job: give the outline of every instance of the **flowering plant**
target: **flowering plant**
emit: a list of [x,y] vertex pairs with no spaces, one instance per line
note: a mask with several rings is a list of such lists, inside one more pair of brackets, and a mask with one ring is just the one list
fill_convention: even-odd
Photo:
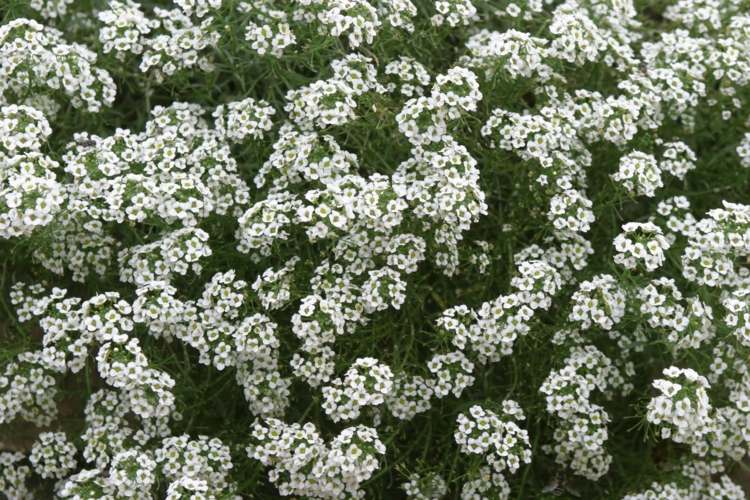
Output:
[[740,484],[750,448],[750,14],[741,0],[524,0],[493,2],[478,0],[15,0],[4,2],[0,27],[0,497],[89,499],[454,498],[746,498]]

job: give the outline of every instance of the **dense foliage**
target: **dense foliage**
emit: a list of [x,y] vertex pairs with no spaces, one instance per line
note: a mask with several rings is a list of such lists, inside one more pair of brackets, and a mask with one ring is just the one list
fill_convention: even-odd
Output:
[[8,498],[213,499],[246,498],[512,498],[745,499],[738,482],[750,447],[750,15],[747,0],[80,0],[2,0],[0,9],[0,493]]

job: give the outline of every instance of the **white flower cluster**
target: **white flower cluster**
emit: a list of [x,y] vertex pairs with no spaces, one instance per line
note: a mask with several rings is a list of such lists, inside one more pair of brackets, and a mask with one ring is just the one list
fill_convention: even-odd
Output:
[[[0,173],[0,178],[5,175],[12,187],[6,196],[13,198],[12,218],[8,217],[10,235],[23,234],[46,222],[63,206],[65,214],[56,221],[55,229],[58,240],[34,251],[35,255],[45,267],[59,274],[68,266],[79,280],[84,280],[92,266],[99,276],[104,274],[116,249],[114,239],[103,231],[104,225],[113,222],[159,220],[169,223],[178,221],[187,227],[158,242],[121,251],[123,280],[165,279],[165,273],[184,273],[186,263],[198,271],[197,260],[210,254],[206,244],[207,232],[188,229],[209,215],[232,213],[248,200],[248,187],[238,175],[236,163],[229,153],[229,146],[215,130],[209,129],[201,117],[202,110],[199,106],[176,103],[168,108],[156,107],[144,133],[136,134],[120,129],[113,136],[102,138],[81,134],[69,145],[64,157],[66,173],[72,175],[71,183],[59,184],[54,173],[57,164],[36,152],[15,156]],[[134,254],[151,253],[161,247],[162,258],[148,263]],[[24,209],[27,216],[15,215]],[[35,204],[28,207],[30,196]],[[173,238],[184,240],[177,245]],[[187,234],[198,235],[191,239]]]
[[588,329],[594,324],[605,330],[610,330],[625,316],[626,296],[618,282],[612,275],[604,274],[595,276],[590,280],[582,281],[571,299],[573,305],[568,317],[570,321],[578,322],[583,329]]
[[59,492],[60,498],[142,498],[147,499],[158,498],[155,493],[157,478],[164,483],[168,498],[184,498],[181,494],[189,492],[203,493],[211,496],[186,496],[190,498],[216,498],[222,495],[231,495],[236,485],[227,479],[233,467],[229,448],[218,439],[200,435],[196,440],[182,435],[163,438],[153,453],[136,448],[124,449],[114,454],[107,470],[95,469],[85,469],[69,477],[63,482]]
[[542,82],[548,80],[552,75],[552,70],[545,60],[548,55],[546,48],[546,40],[512,29],[502,32],[491,32],[487,30],[483,30],[472,36],[465,44],[469,54],[458,60],[470,68],[483,69],[488,78],[500,69],[512,79],[521,78],[534,78]]
[[343,149],[332,136],[298,131],[292,124],[284,124],[279,131],[279,136],[273,146],[274,150],[261,167],[254,180],[256,186],[260,188],[265,186],[270,179],[274,190],[280,190],[296,184],[320,182],[324,185],[346,175],[353,173],[358,165],[357,156]]
[[611,176],[613,180],[620,184],[626,189],[629,194],[651,197],[655,197],[655,191],[664,186],[661,176],[661,172],[656,158],[652,155],[638,151],[634,151],[624,156],[620,159],[619,167],[618,171]]
[[570,182],[570,169],[575,167],[569,163],[571,156],[580,157],[580,161],[590,162],[584,153],[584,146],[576,134],[576,129],[580,127],[575,118],[575,107],[572,100],[566,100],[557,104],[541,107],[537,113],[517,113],[498,108],[493,111],[481,130],[482,135],[491,138],[491,146],[508,151],[515,151],[524,161],[537,161],[544,169],[552,169],[556,164],[567,169],[560,172],[567,181],[557,181],[561,187]]
[[59,163],[38,152],[27,152],[4,159],[0,155],[0,238],[9,238],[29,235],[39,228],[48,225],[60,210],[64,202],[63,188],[56,180],[55,170],[59,169]]
[[161,471],[169,482],[182,482],[186,479],[195,480],[203,482],[209,491],[216,495],[231,494],[235,487],[231,482],[228,477],[233,465],[231,459],[230,448],[217,438],[211,438],[207,436],[199,436],[195,440],[186,435],[165,438],[154,454],[154,460]]
[[390,412],[397,418],[404,420],[410,420],[418,414],[428,411],[432,406],[430,401],[435,393],[433,389],[433,384],[431,379],[426,379],[418,375],[410,376],[401,374],[394,379],[393,388],[389,396],[386,397],[386,403]]
[[65,476],[73,470],[76,466],[75,453],[76,455],[76,449],[63,432],[43,432],[38,437],[31,449],[29,457],[33,470],[43,478],[54,478],[59,479]]
[[519,427],[516,422],[525,418],[520,407],[515,401],[506,400],[502,402],[502,410],[500,414],[494,412],[479,405],[472,406],[467,414],[461,413],[457,419],[457,428],[453,436],[459,446],[462,453],[481,455],[494,472],[514,474],[523,463],[527,464],[531,462],[531,449],[527,431]]
[[31,106],[11,104],[4,106],[0,109],[0,160],[5,161],[18,153],[39,151],[52,132],[50,125],[43,113]]
[[747,279],[750,274],[750,270],[746,267],[739,265],[740,259],[750,255],[750,206],[732,203],[724,201],[724,208],[709,210],[708,217],[698,221],[689,233],[689,241],[682,254],[682,269],[684,277],[701,285],[710,287],[733,286]]
[[242,387],[250,408],[257,414],[279,414],[288,404],[290,381],[281,375],[278,369],[278,351],[280,344],[276,331],[278,326],[263,314],[248,312],[248,304],[251,294],[247,282],[237,279],[234,271],[215,274],[207,284],[198,300],[182,300],[175,298],[176,288],[164,281],[149,281],[137,290],[138,297],[133,303],[133,318],[137,323],[146,325],[151,335],[171,340],[175,338],[197,350],[199,362],[223,370],[229,367],[234,367],[237,383]]
[[592,209],[593,203],[586,194],[586,177],[583,168],[591,164],[591,155],[578,135],[589,136],[591,140],[600,138],[603,134],[582,134],[589,128],[585,125],[590,119],[585,120],[575,116],[586,110],[568,97],[555,105],[542,106],[536,114],[511,112],[500,108],[494,109],[481,130],[482,135],[490,138],[491,147],[514,152],[523,160],[539,164],[542,168],[535,181],[542,186],[549,198],[548,219],[560,233],[561,239],[570,239],[570,234],[588,232],[595,219]]
[[473,310],[465,306],[458,306],[445,310],[437,321],[438,333],[446,336],[446,340],[461,350],[443,355],[435,355],[427,367],[438,376],[438,384],[435,388],[436,395],[443,398],[450,390],[457,396],[474,381],[473,375],[469,375],[474,369],[474,365],[467,355],[483,364],[512,354],[514,344],[519,336],[528,333],[536,310],[546,310],[551,304],[551,298],[560,290],[561,278],[556,269],[545,261],[520,261],[517,268],[518,276],[512,278],[511,283],[516,292],[499,296],[495,300],[483,303],[478,309]]
[[32,498],[27,485],[27,480],[31,473],[30,467],[22,463],[25,458],[25,454],[18,452],[6,452],[0,452],[0,493],[8,498],[19,499],[23,499]]
[[32,250],[34,262],[51,272],[58,275],[64,275],[67,269],[71,272],[74,281],[83,282],[93,275],[103,277],[111,267],[120,244],[106,229],[105,225],[98,221],[88,220],[84,217],[61,210],[54,219],[54,223],[45,227],[43,232],[50,234],[50,239],[42,243]]
[[[170,435],[169,424],[169,418],[165,417],[138,419],[126,395],[113,389],[102,389],[92,394],[87,403],[84,414],[86,425],[82,437],[84,445],[83,454],[84,458],[88,463],[93,464],[98,471],[104,470],[116,456],[132,447],[136,448],[159,442],[163,438]],[[180,416],[173,413],[172,417],[178,420]]]
[[374,429],[364,426],[350,427],[343,430],[328,443],[324,441],[312,424],[288,424],[276,419],[268,419],[265,423],[258,421],[252,427],[253,444],[247,448],[247,455],[265,465],[273,467],[270,478],[283,496],[303,496],[311,498],[335,498],[345,496],[360,497],[364,494],[359,486],[372,476],[379,466],[379,456],[385,454],[385,447]]
[[[459,350],[434,354],[426,365],[432,377],[427,379],[417,376],[406,377],[402,374],[396,377],[392,394],[386,398],[390,410],[398,419],[410,419],[418,414],[429,410],[431,397],[443,398],[451,394],[457,398],[475,381],[474,370],[477,365],[469,357],[474,358],[481,364],[499,359],[501,355],[511,355],[514,343],[519,333],[526,334],[535,310],[544,310],[551,305],[550,297],[559,291],[561,284],[560,276],[552,266],[543,261],[522,261],[518,268],[519,276],[512,279],[512,284],[518,291],[510,295],[498,297],[495,301],[486,303],[476,312],[465,306],[459,306],[446,310],[437,322],[438,331]],[[485,491],[489,488],[504,488],[505,480],[488,472],[489,479],[476,478],[465,484],[466,491]],[[502,350],[498,353],[498,341]]]
[[585,269],[588,264],[588,258],[593,252],[591,244],[581,236],[575,233],[558,233],[553,236],[545,238],[544,243],[549,246],[543,248],[535,244],[526,247],[514,255],[513,259],[517,264],[525,261],[540,260],[550,265],[560,275],[560,279],[563,284],[568,284],[576,282],[574,274],[578,271]]
[[[367,315],[403,304],[407,287],[404,276],[417,270],[417,265],[427,257],[425,240],[412,234],[396,232],[407,208],[414,207],[417,218],[439,228],[437,262],[450,269],[457,265],[457,240],[483,210],[482,193],[474,186],[477,180],[475,163],[466,150],[447,136],[438,151],[415,148],[413,158],[403,163],[394,177],[374,176],[367,180],[353,175],[358,163],[356,156],[344,150],[329,136],[307,131],[301,132],[288,124],[283,126],[273,154],[256,178],[256,184],[263,187],[273,175],[273,193],[264,201],[257,203],[240,218],[240,250],[260,249],[260,256],[268,255],[276,240],[289,238],[288,228],[300,223],[307,226],[306,234],[311,241],[330,240],[336,242],[334,253],[347,266],[322,264],[312,282],[313,293],[303,298],[297,314],[292,317],[293,332],[303,341],[301,352],[295,353],[291,363],[298,376],[314,387],[329,381],[333,373],[331,344],[340,335],[367,321]],[[428,409],[434,381],[417,377],[393,378],[389,370],[381,388],[352,398],[356,375],[356,362],[347,375],[324,388],[327,411],[336,419],[357,417],[362,406],[387,402],[392,412],[400,418],[409,418]],[[459,393],[474,377],[467,377],[474,366],[458,352],[447,356],[436,355],[430,365],[440,382],[436,394]],[[461,71],[454,71],[438,81],[433,91],[442,108],[449,109],[471,109],[476,98],[464,95]],[[345,75],[354,76],[355,86],[381,91],[372,84],[374,77],[368,60],[351,58],[334,62],[334,83]],[[301,183],[314,183],[303,199],[282,190]],[[385,259],[385,267],[373,268],[372,258]],[[264,274],[263,281],[255,281],[258,289],[273,276]],[[313,124],[302,121],[301,126],[308,129]],[[299,115],[309,121],[310,112]]]
[[489,466],[479,467],[477,472],[473,474],[468,479],[463,485],[460,492],[462,500],[470,500],[480,498],[496,498],[500,500],[506,500],[510,497],[511,491],[510,486],[505,478],[502,474],[494,472]]
[[217,107],[213,114],[215,128],[219,134],[232,142],[244,142],[248,137],[256,140],[261,139],[273,126],[271,118],[276,112],[266,101],[258,101],[252,98],[247,98],[240,101],[235,101]]
[[336,379],[322,389],[323,401],[322,408],[333,421],[350,420],[358,418],[363,407],[382,405],[393,388],[393,374],[389,367],[380,363],[375,358],[359,358],[352,365],[342,379]]
[[351,54],[343,58],[330,62],[335,75],[325,80],[316,80],[307,86],[291,90],[286,94],[287,104],[284,108],[290,118],[303,130],[324,129],[328,127],[345,125],[356,118],[357,99],[370,91],[383,92],[383,88],[376,78],[376,70],[370,58],[356,54]]
[[210,256],[212,252],[207,243],[209,236],[204,230],[187,227],[167,234],[153,244],[137,245],[124,249],[119,253],[121,282],[143,285],[156,281],[170,281],[173,274],[184,275],[191,271],[196,274],[200,274],[202,269],[200,260]]
[[206,481],[192,478],[187,476],[183,476],[170,483],[167,489],[166,500],[180,500],[186,498],[208,498],[206,499],[214,498],[210,493],[210,488]]
[[591,209],[593,204],[581,191],[573,189],[568,189],[553,196],[550,201],[548,214],[548,218],[558,230],[584,233],[589,231],[591,225],[595,220],[593,212]]
[[56,172],[60,165],[40,151],[52,131],[46,118],[41,112],[30,106],[7,105],[0,108],[0,131],[3,135],[0,145],[0,237],[7,238],[29,235],[38,229],[48,225],[59,212],[64,202],[64,187],[57,181]]
[[148,491],[152,490],[156,480],[155,470],[158,465],[148,453],[144,453],[134,449],[129,449],[115,455],[112,460],[108,480],[109,484],[116,490],[117,494],[127,498],[140,496],[146,496]]
[[392,92],[397,89],[404,97],[416,97],[424,95],[426,87],[431,83],[431,76],[426,67],[418,61],[410,57],[402,56],[397,59],[390,61],[385,67],[384,71],[385,75],[392,75],[396,81],[387,85],[388,90]]
[[445,497],[448,492],[447,482],[438,474],[434,473],[428,473],[422,474],[414,473],[409,476],[409,480],[402,485],[402,488],[408,497],[417,500],[438,500]]
[[546,310],[550,308],[552,304],[552,298],[559,292],[562,287],[562,281],[560,275],[553,266],[542,260],[525,260],[518,263],[517,270],[518,274],[511,279],[511,286],[518,291],[516,295],[520,302],[526,304],[530,309],[534,310],[541,309]]
[[652,217],[652,220],[657,222],[661,226],[670,245],[677,241],[678,236],[688,237],[691,233],[697,221],[690,211],[690,203],[685,196],[674,196],[666,199],[660,202],[657,207],[657,216]]
[[365,44],[372,44],[375,38],[385,25],[410,31],[414,30],[412,19],[418,14],[415,5],[409,0],[297,0],[286,5],[279,5],[265,0],[258,2],[242,2],[237,5],[237,10],[249,16],[245,31],[245,38],[250,44],[253,51],[262,56],[270,55],[278,59],[289,52],[289,48],[298,46],[310,36],[306,33],[311,27],[321,35],[345,38],[351,48],[357,48]]
[[607,395],[613,389],[623,385],[624,380],[620,372],[610,359],[592,345],[587,345],[573,348],[562,369],[552,371],[539,390],[546,396],[547,411],[559,421],[554,434],[555,446],[547,446],[547,452],[555,452],[555,459],[558,464],[570,467],[574,472],[591,480],[596,480],[608,471],[613,458],[603,447],[608,438],[607,425],[610,421],[610,417],[603,407],[590,401],[594,389]]
[[734,483],[728,475],[724,474],[718,477],[713,476],[700,462],[695,463],[688,463],[682,466],[676,481],[665,483],[654,482],[646,489],[638,493],[629,494],[623,497],[623,500],[682,499],[699,499],[708,498],[728,500],[743,500],[747,495],[740,485]]
[[589,11],[575,0],[569,0],[560,5],[555,9],[552,23],[549,28],[550,33],[554,36],[550,48],[551,54],[555,57],[580,66],[590,62],[596,61],[609,49],[608,45],[613,42],[607,38],[608,33],[599,27],[590,16]]
[[207,2],[177,1],[178,8],[168,9],[154,7],[152,11],[143,11],[141,3],[130,0],[118,1],[108,2],[107,8],[98,12],[97,17],[101,25],[99,29],[99,39],[103,52],[112,54],[120,61],[125,62],[132,58],[139,60],[138,68],[141,72],[148,73],[159,83],[179,72],[196,67],[204,71],[210,71],[213,67],[209,51],[219,42],[220,34],[212,25],[213,17],[209,16],[219,5],[216,1]]
[[238,10],[251,16],[245,30],[245,39],[251,43],[251,48],[261,56],[268,54],[278,58],[282,57],[286,48],[296,44],[297,39],[289,24],[289,14],[282,10],[274,9],[273,2],[242,2],[237,5]]
[[129,0],[122,1],[114,0],[108,3],[108,8],[99,12],[97,18],[103,25],[99,30],[99,39],[104,53],[113,52],[118,60],[123,61],[129,55],[140,55],[143,51],[147,42],[147,37],[151,32],[159,27],[159,22],[154,19],[149,19],[143,12],[139,4]]
[[66,43],[61,31],[28,19],[16,19],[0,26],[0,93],[0,104],[13,103],[22,104],[36,101],[47,104],[39,109],[49,117],[54,116],[63,98],[77,108],[83,108],[94,113],[113,103],[116,92],[115,83],[108,72],[96,66],[97,55],[83,45]]
[[436,76],[429,96],[417,97],[407,100],[401,111],[396,117],[399,129],[411,143],[417,146],[442,142],[448,131],[448,125],[465,113],[474,111],[482,97],[476,75],[465,67],[455,66],[443,74]]
[[222,0],[175,0],[175,3],[185,14],[194,16],[198,18],[203,18],[221,7]]
[[67,12],[69,6],[74,3],[74,0],[29,0],[29,7],[37,11],[43,18],[52,20],[63,18]]
[[660,227],[650,222],[642,223],[630,222],[622,226],[623,231],[614,239],[613,244],[617,253],[614,257],[614,262],[630,270],[643,266],[647,271],[652,272],[662,266],[665,260],[665,251],[669,249],[669,244]]
[[432,388],[436,397],[441,398],[446,396],[452,393],[456,397],[460,397],[463,391],[475,382],[475,378],[472,374],[475,366],[466,356],[462,351],[453,351],[446,354],[437,354],[433,356],[427,364],[428,370],[433,374],[434,380],[434,384]]
[[[54,393],[45,388],[55,386],[55,375],[70,371],[75,373],[83,367],[89,352],[97,350],[96,361],[99,374],[108,384],[122,391],[134,413],[143,419],[167,417],[174,412],[174,397],[172,390],[175,382],[166,372],[156,369],[143,353],[139,340],[131,336],[134,326],[130,304],[120,298],[116,291],[99,294],[83,302],[75,298],[65,299],[65,290],[56,289],[51,300],[44,298],[32,308],[35,315],[41,316],[39,323],[44,332],[44,347],[39,351],[21,353],[15,362],[7,365],[3,397],[14,398],[4,415],[11,421],[17,414],[42,426],[51,419],[55,412]],[[17,287],[12,298],[15,303],[27,308],[30,301],[22,287]]]
[[662,171],[667,172],[679,179],[684,179],[687,174],[696,168],[695,163],[697,159],[696,155],[690,147],[681,141],[664,142],[661,146],[663,150],[659,167]]
[[299,257],[293,257],[277,270],[269,268],[256,278],[252,285],[253,291],[257,294],[263,308],[270,311],[282,308],[289,303],[292,295],[291,288],[294,275],[294,269],[299,261]]
[[182,71],[197,67],[204,71],[209,71],[214,67],[208,54],[210,49],[218,44],[220,37],[219,33],[210,28],[212,19],[208,18],[201,21],[195,20],[181,9],[172,9],[168,10],[156,7],[154,11],[159,27],[145,45],[139,67],[140,71],[153,74],[156,81],[160,82]]
[[637,291],[637,299],[640,312],[650,328],[665,336],[668,341],[677,349],[691,348],[696,349],[709,340],[715,335],[715,329],[713,325],[713,311],[711,307],[705,304],[697,297],[684,298],[674,280],[662,277],[651,281]]
[[18,355],[15,360],[5,364],[0,381],[0,423],[7,423],[13,421],[16,417],[20,417],[39,426],[49,425],[57,415],[57,406],[54,401],[57,394],[57,383],[55,377],[59,372],[46,363],[41,352],[26,352]]
[[102,477],[100,471],[95,469],[84,469],[71,476],[65,481],[60,489],[58,494],[60,498],[75,500],[87,498],[102,498],[113,497],[115,493],[115,488],[109,484],[106,477]]
[[319,25],[319,30],[333,37],[340,37],[345,36],[351,48],[357,48],[363,43],[372,44],[374,38],[382,24],[376,8],[366,0],[298,0],[300,4],[306,8],[312,14]]
[[722,299],[722,306],[726,309],[727,313],[724,317],[725,324],[732,329],[733,333],[742,344],[750,345],[750,289],[746,288],[740,288],[733,291]]
[[689,368],[683,370],[674,366],[664,369],[663,374],[666,378],[654,380],[653,386],[660,393],[648,402],[647,420],[657,426],[663,439],[671,439],[676,442],[690,444],[699,440],[710,431],[712,408],[708,398],[707,390],[709,386],[707,379]]
[[477,14],[476,8],[470,0],[439,0],[435,2],[436,13],[431,18],[432,25],[440,26],[445,24],[452,27],[471,24]]
[[750,168],[750,133],[746,133],[738,146],[736,151],[740,158],[740,162],[742,166],[746,168]]

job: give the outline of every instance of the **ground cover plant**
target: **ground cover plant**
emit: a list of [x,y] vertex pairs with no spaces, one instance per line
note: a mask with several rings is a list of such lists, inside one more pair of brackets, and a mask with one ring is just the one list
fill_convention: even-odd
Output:
[[519,498],[740,499],[750,434],[750,3],[744,0],[107,0],[3,0],[0,7],[0,494],[7,498],[123,499],[340,498],[490,499]]

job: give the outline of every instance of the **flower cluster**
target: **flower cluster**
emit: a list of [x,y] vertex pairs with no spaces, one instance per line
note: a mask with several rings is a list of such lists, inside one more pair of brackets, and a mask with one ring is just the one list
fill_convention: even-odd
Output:
[[658,163],[655,156],[637,151],[635,151],[620,158],[618,171],[611,176],[614,181],[620,184],[626,189],[629,194],[650,197],[654,197],[657,189],[663,187],[663,183]]
[[651,272],[661,267],[665,260],[665,252],[669,247],[669,243],[658,226],[652,223],[631,223],[623,224],[621,233],[614,239],[613,244],[617,253],[614,257],[614,262],[628,269],[634,270],[639,266],[643,266],[647,271]]
[[59,479],[65,476],[73,470],[76,466],[75,454],[77,449],[69,442],[65,433],[59,432],[44,432],[39,435],[38,439],[32,447],[29,457],[29,459],[35,472],[43,478],[55,478]]
[[287,91],[285,110],[290,118],[303,130],[324,129],[328,127],[345,125],[356,118],[357,99],[370,91],[383,91],[382,86],[376,81],[376,69],[371,63],[371,59],[360,55],[352,54],[344,58],[331,62],[334,74],[331,78],[324,80],[317,80],[307,86]]
[[48,121],[42,112],[31,106],[14,105],[3,106],[0,110],[0,134],[2,134],[0,150],[0,157],[5,161],[19,153],[39,151],[52,131]]
[[727,313],[724,317],[724,321],[726,325],[733,329],[733,333],[739,341],[746,345],[750,344],[750,324],[747,323],[750,321],[750,302],[748,302],[750,291],[747,287],[734,290],[722,300],[722,306],[726,309]]
[[685,278],[704,286],[717,287],[725,285],[734,286],[742,281],[748,274],[748,269],[734,263],[750,254],[750,206],[725,202],[723,208],[710,210],[707,217],[698,221],[690,230],[688,243],[682,252],[682,271]]
[[590,280],[582,281],[571,299],[573,304],[568,319],[579,323],[581,328],[588,329],[594,324],[605,330],[609,330],[621,320],[625,313],[625,302],[626,296],[615,278],[610,275],[605,274],[595,276]]
[[289,14],[282,10],[274,9],[270,2],[242,2],[238,4],[238,10],[251,16],[246,26],[245,39],[251,43],[250,47],[261,56],[269,55],[281,58],[287,48],[296,44],[297,39],[289,24]]
[[7,238],[29,235],[37,229],[49,224],[60,210],[64,202],[63,188],[56,179],[55,170],[59,169],[59,163],[38,152],[30,152],[13,156],[1,162],[0,169],[0,237]]
[[435,3],[436,14],[433,15],[431,19],[433,25],[438,26],[445,24],[449,26],[454,27],[461,25],[469,25],[477,14],[476,8],[470,0],[440,0]]
[[156,7],[154,13],[158,27],[145,45],[139,67],[140,72],[151,73],[156,81],[162,81],[190,68],[197,67],[205,71],[211,70],[213,66],[208,51],[219,42],[220,36],[218,32],[210,29],[211,17],[198,22],[181,9],[163,9]]
[[607,472],[612,461],[612,457],[603,446],[608,439],[607,425],[610,421],[610,417],[603,407],[591,401],[593,391],[597,390],[605,394],[611,394],[611,389],[624,385],[624,380],[620,372],[610,359],[593,346],[585,345],[573,349],[566,360],[564,368],[551,372],[539,390],[546,396],[547,412],[558,419],[558,425],[554,432],[555,445],[546,447],[555,453],[555,459],[558,464],[568,466],[576,473],[592,480],[596,480]]
[[153,487],[156,479],[155,472],[157,464],[148,453],[142,453],[135,449],[129,449],[115,455],[112,460],[108,480],[109,484],[116,490],[117,494],[126,497],[133,497],[139,495],[145,495],[144,491],[150,491]]
[[123,2],[114,0],[108,4],[108,8],[99,12],[97,18],[103,25],[99,30],[99,39],[104,53],[113,52],[118,60],[123,60],[129,55],[140,55],[143,51],[147,42],[147,37],[151,32],[159,27],[159,22],[155,19],[148,18],[141,9],[139,4],[129,0]]
[[[230,494],[235,487],[228,478],[230,472],[233,466],[229,447],[224,444],[217,438],[210,438],[206,436],[198,436],[198,439],[192,439],[188,436],[183,435],[165,438],[154,454],[154,460],[164,476],[170,483],[186,481],[186,479],[203,482],[208,490],[216,494]],[[153,464],[144,465],[139,463],[137,468],[153,467]]]
[[427,365],[428,369],[433,375],[435,382],[433,388],[435,396],[439,398],[445,397],[451,393],[456,397],[460,397],[461,393],[475,381],[475,377],[471,374],[474,369],[474,364],[464,355],[462,351],[455,351],[445,354],[437,354],[431,358]]
[[55,398],[57,394],[57,383],[55,378],[59,371],[45,362],[41,352],[26,352],[17,356],[15,360],[5,364],[0,381],[0,423],[8,423],[19,417],[40,426],[49,425],[57,415],[57,407],[55,403]]
[[386,397],[386,403],[390,412],[397,418],[404,420],[410,420],[419,413],[423,413],[429,410],[432,406],[430,401],[435,393],[432,379],[426,379],[418,375],[408,376],[402,374],[394,379],[393,389],[388,397]]
[[429,473],[422,475],[416,473],[409,476],[409,480],[402,485],[402,487],[407,496],[416,500],[436,500],[444,497],[447,493],[447,485],[445,481],[440,475],[433,473]]
[[118,256],[120,263],[120,278],[123,282],[143,285],[156,281],[170,281],[173,274],[184,275],[189,271],[200,275],[202,268],[200,260],[211,255],[212,251],[207,242],[209,237],[208,233],[200,229],[190,228],[184,228],[164,235],[161,239],[153,243],[142,245],[135,245],[121,251]]
[[653,387],[660,393],[649,401],[647,417],[648,421],[660,428],[660,434],[663,439],[671,439],[676,442],[689,444],[698,440],[710,430],[712,408],[708,398],[707,390],[709,386],[707,379],[689,368],[683,370],[674,366],[664,369],[663,374],[666,378],[654,380]]
[[448,133],[448,124],[459,118],[461,114],[475,110],[482,96],[476,76],[472,71],[460,66],[455,66],[445,73],[436,76],[429,95],[411,98],[405,104],[396,118],[400,130],[412,144],[418,146],[441,142]]
[[56,29],[45,26],[35,21],[21,18],[8,22],[0,27],[0,102],[22,104],[32,102],[42,104],[40,110],[48,116],[54,116],[64,100],[77,108],[83,108],[94,113],[113,103],[116,92],[115,83],[107,71],[96,66],[97,58],[95,53],[83,45],[66,42],[63,33]]
[[374,429],[364,426],[350,427],[343,430],[328,443],[324,441],[312,424],[287,424],[275,419],[269,419],[265,422],[256,422],[252,428],[253,444],[246,449],[249,456],[267,466],[273,466],[272,480],[281,494],[319,498],[339,497],[344,495],[361,496],[360,484],[370,478],[379,466],[379,456],[384,454],[385,448]]
[[682,466],[678,476],[673,482],[654,482],[646,489],[638,493],[629,494],[623,497],[623,500],[646,500],[656,498],[719,498],[729,500],[740,500],[747,497],[741,487],[733,482],[728,475],[722,475],[714,478],[702,463],[696,463],[688,463]]
[[470,408],[468,414],[459,414],[457,421],[457,427],[454,437],[459,446],[462,453],[481,455],[489,466],[497,473],[506,472],[512,474],[516,472],[522,463],[531,463],[531,451],[527,431],[519,427],[516,421],[524,419],[523,412],[516,402],[506,399],[502,404],[502,411],[499,415],[492,411],[477,405]]
[[31,473],[30,467],[21,463],[25,458],[24,453],[14,452],[2,452],[0,455],[0,493],[9,498],[30,498],[30,493],[27,486],[27,480]]
[[266,101],[257,101],[251,97],[240,101],[231,102],[225,105],[218,106],[214,112],[215,128],[220,135],[225,137],[232,142],[244,142],[247,138],[260,139],[274,126],[271,119],[276,112]]
[[393,386],[393,375],[389,367],[381,364],[374,358],[359,358],[352,365],[343,378],[333,380],[329,386],[325,386],[322,390],[324,401],[322,405],[323,410],[335,421],[356,419],[360,414],[361,408],[368,406],[375,406],[383,404],[386,396],[390,394]]
[[403,56],[395,60],[389,62],[385,67],[384,71],[385,75],[393,75],[395,82],[387,84],[387,88],[391,91],[397,90],[403,95],[407,97],[417,97],[423,95],[426,88],[431,82],[431,76],[426,67],[416,60],[410,57]]
[[713,337],[715,333],[713,325],[713,311],[711,307],[705,304],[698,297],[689,297],[683,300],[683,295],[673,280],[666,278],[657,278],[638,290],[637,297],[640,312],[650,328],[664,335],[669,342],[676,348],[697,348],[703,343]]

